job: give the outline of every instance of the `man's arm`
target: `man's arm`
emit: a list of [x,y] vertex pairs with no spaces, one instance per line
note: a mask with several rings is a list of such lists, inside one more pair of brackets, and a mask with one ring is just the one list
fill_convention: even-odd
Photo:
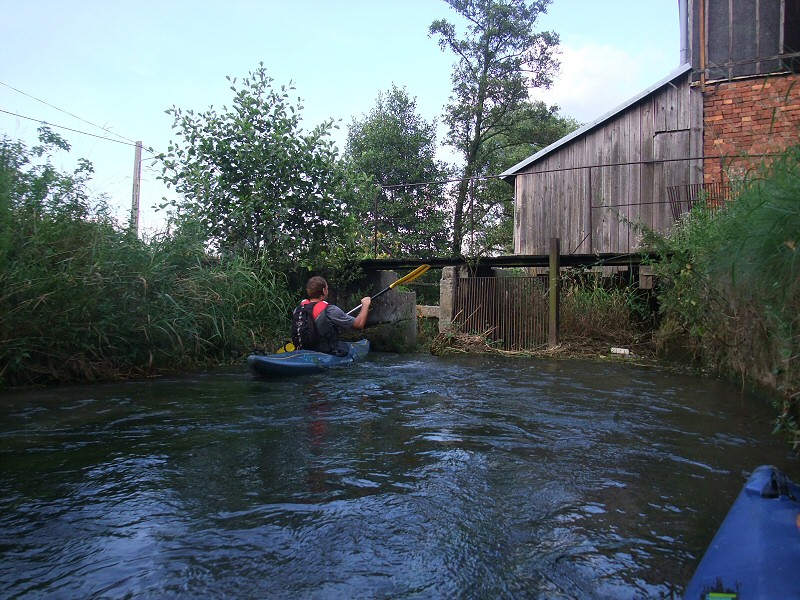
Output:
[[371,305],[371,298],[368,296],[361,299],[361,308],[359,312],[352,325],[352,328],[360,330],[363,329],[366,324],[367,319],[370,305]]

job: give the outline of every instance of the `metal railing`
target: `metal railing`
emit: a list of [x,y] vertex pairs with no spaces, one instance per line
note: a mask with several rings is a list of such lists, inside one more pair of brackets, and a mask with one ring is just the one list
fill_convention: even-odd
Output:
[[539,277],[471,277],[458,279],[454,302],[453,326],[459,333],[484,335],[500,348],[511,351],[531,350],[548,344],[548,301],[547,279]]
[[730,199],[731,195],[730,185],[718,182],[710,183],[679,185],[667,187],[668,196],[673,218],[677,221],[681,215],[690,212],[696,203],[703,203],[713,210],[721,206]]

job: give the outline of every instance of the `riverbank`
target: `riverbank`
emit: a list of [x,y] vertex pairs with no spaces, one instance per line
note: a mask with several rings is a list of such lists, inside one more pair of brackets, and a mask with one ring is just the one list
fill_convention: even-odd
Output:
[[[435,356],[443,356],[451,354],[461,354],[482,353],[510,357],[522,357],[619,363],[656,368],[677,374],[714,376],[689,360],[690,356],[688,350],[681,353],[674,351],[672,355],[667,356],[660,352],[652,336],[627,345],[614,345],[601,340],[588,339],[582,336],[566,336],[554,347],[545,346],[523,351],[509,351],[493,346],[491,341],[480,335],[467,335],[448,333],[442,333],[426,340],[427,346],[425,350]],[[774,397],[774,389],[768,395]],[[763,388],[762,393],[769,391]],[[752,386],[748,389],[757,389]]]

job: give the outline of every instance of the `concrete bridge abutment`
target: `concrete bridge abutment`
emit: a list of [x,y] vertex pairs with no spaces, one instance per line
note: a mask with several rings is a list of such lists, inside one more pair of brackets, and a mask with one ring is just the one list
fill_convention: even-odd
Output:
[[[396,288],[389,291],[372,301],[366,327],[362,332],[352,332],[352,337],[369,339],[373,350],[379,352],[409,353],[415,351],[417,344],[417,316],[416,293],[412,291],[400,291]],[[361,295],[375,295],[399,279],[395,271],[372,271],[359,287],[372,290]],[[360,301],[360,296],[354,299],[354,306]],[[353,297],[353,292],[349,291],[349,296]]]

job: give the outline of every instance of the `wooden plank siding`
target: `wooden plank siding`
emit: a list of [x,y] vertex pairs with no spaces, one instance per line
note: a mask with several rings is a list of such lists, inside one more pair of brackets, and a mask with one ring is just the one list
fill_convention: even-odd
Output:
[[625,253],[635,250],[640,240],[639,224],[660,231],[668,231],[674,220],[668,201],[667,186],[702,182],[702,161],[688,159],[702,156],[702,120],[703,100],[700,92],[690,86],[691,73],[684,71],[624,108],[597,122],[563,143],[532,157],[517,170],[507,172],[515,183],[515,254],[546,254],[551,237],[559,237],[564,254]]

